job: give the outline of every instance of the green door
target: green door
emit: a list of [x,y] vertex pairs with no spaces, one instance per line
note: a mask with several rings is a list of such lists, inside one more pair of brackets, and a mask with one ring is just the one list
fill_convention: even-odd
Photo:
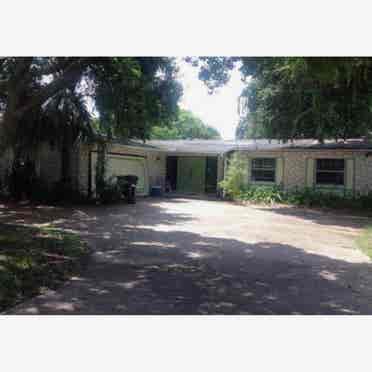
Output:
[[216,193],[217,189],[217,157],[207,157],[206,164],[206,178],[205,182],[206,184],[205,189],[206,193]]
[[177,191],[183,192],[204,193],[205,191],[205,179],[206,159],[202,157],[178,157],[177,174]]

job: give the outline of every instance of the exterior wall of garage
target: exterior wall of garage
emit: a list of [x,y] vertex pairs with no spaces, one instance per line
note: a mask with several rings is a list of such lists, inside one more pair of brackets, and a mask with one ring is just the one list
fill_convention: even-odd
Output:
[[240,151],[247,168],[247,184],[252,183],[249,178],[251,159],[258,157],[272,157],[278,159],[277,171],[279,174],[276,183],[281,185],[286,189],[310,187],[316,187],[313,177],[315,160],[322,158],[345,159],[346,163],[345,176],[345,187],[354,192],[365,194],[372,191],[372,156],[367,156],[369,152],[364,150],[281,150],[279,151]]
[[[141,157],[145,159],[145,190],[144,195],[148,195],[151,188],[151,186],[159,185],[164,186],[165,182],[165,166],[166,156],[164,152],[158,151],[155,149],[151,149],[118,144],[112,144],[107,147],[108,154],[111,154],[132,157]],[[86,194],[90,193],[94,185],[93,185],[91,164],[92,160],[92,153],[97,153],[97,145],[81,145],[74,159],[74,171],[73,178],[79,189],[82,193]]]

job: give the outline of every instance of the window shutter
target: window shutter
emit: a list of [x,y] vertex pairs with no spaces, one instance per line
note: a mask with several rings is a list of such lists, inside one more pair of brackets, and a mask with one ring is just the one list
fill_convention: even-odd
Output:
[[345,162],[345,185],[346,189],[351,190],[355,189],[354,188],[354,159],[346,159]]
[[315,168],[314,170],[315,163],[314,159],[309,158],[307,159],[306,172],[306,187],[313,187],[315,182],[314,178]]
[[283,169],[284,171],[283,162],[283,158],[276,158],[276,184],[278,185],[282,184],[283,180]]

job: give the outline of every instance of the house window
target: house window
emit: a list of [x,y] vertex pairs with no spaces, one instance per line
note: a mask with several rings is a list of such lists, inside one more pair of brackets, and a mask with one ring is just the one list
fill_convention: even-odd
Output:
[[316,159],[316,184],[323,185],[344,185],[344,181],[345,165],[344,159]]
[[252,164],[251,177],[252,181],[259,182],[275,182],[276,160],[275,158],[254,158],[256,159],[252,159]]

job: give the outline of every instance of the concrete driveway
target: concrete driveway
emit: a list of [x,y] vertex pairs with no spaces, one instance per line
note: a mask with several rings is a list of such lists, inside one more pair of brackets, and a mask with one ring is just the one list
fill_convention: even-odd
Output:
[[58,290],[48,292],[16,307],[10,313],[25,314],[372,314],[372,267],[368,258],[356,249],[354,240],[367,220],[354,217],[287,207],[270,208],[241,206],[220,201],[181,199],[149,199],[141,199],[136,205],[123,205],[79,208],[74,210],[54,208],[25,209],[12,214],[4,211],[0,218],[25,222],[52,222],[56,226],[77,230],[91,245],[93,253],[85,271]]

